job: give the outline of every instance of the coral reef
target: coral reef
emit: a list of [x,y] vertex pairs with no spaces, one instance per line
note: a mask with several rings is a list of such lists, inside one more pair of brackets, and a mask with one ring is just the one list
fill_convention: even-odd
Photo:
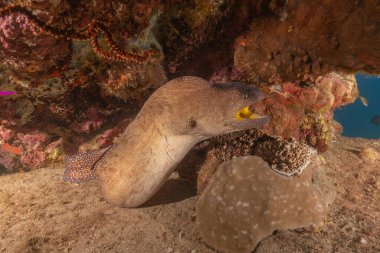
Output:
[[130,117],[119,122],[116,126],[101,133],[97,135],[90,140],[86,142],[79,146],[78,150],[80,153],[84,153],[89,152],[92,150],[101,149],[111,145],[116,142],[116,141],[123,132],[132,121]]
[[15,135],[14,131],[10,130],[12,129],[7,129],[7,128],[1,125],[0,126],[0,134],[1,142],[7,142]]
[[317,76],[338,70],[348,72],[363,71],[375,74],[380,72],[380,65],[378,59],[380,55],[380,48],[370,46],[380,44],[380,36],[378,26],[380,22],[379,3],[373,0],[363,2],[347,1],[334,1],[330,0],[321,2],[317,1],[306,2],[299,0],[286,1],[283,11],[285,15],[281,18],[268,15],[262,18],[253,19],[249,30],[237,39],[235,55],[235,65],[237,69],[244,73],[244,77],[254,83],[268,83],[273,84],[298,81],[313,82]]
[[201,196],[197,204],[197,223],[201,234],[206,243],[214,248],[223,252],[252,252],[261,239],[271,234],[276,230],[297,229],[314,225],[315,226],[322,224],[329,206],[335,197],[335,192],[331,183],[329,183],[323,175],[324,171],[317,161],[308,167],[299,177],[286,177],[272,171],[267,163],[258,157],[244,156],[225,162],[221,165]]
[[268,92],[272,95],[262,101],[262,107],[255,106],[255,110],[259,113],[270,116],[271,122],[266,128],[265,132],[272,135],[281,136],[285,138],[296,138],[297,140],[304,141],[315,148],[320,152],[326,151],[337,132],[333,118],[333,110],[340,106],[354,102],[358,95],[358,91],[356,81],[354,75],[347,75],[335,73],[331,73],[326,75],[318,77],[315,82],[311,87],[303,87],[299,84],[291,83],[286,83],[269,87]]
[[[380,51],[376,47],[379,35],[375,25],[378,19],[376,3],[372,0],[364,3],[356,3],[346,0],[337,5],[329,0],[318,6],[314,2],[290,1],[197,1],[158,0],[135,1],[102,0],[90,1],[50,1],[0,0],[0,89],[18,92],[13,96],[0,99],[1,126],[16,133],[15,137],[5,143],[20,148],[17,133],[40,132],[47,136],[48,143],[62,138],[58,148],[46,152],[47,142],[39,150],[45,150],[45,157],[60,157],[58,150],[71,153],[87,146],[99,147],[93,141],[108,130],[116,129],[124,117],[132,117],[150,94],[168,79],[183,75],[195,75],[217,82],[239,81],[266,89],[270,95],[262,104],[261,112],[272,117],[272,123],[266,128],[266,133],[287,138],[293,137],[312,146],[320,152],[325,151],[340,129],[332,119],[334,108],[352,102],[357,95],[356,84],[345,72],[364,71],[377,74],[380,70],[377,59]],[[100,142],[110,144],[112,138],[105,137]],[[36,160],[44,160],[42,155],[36,156]]]
[[13,172],[22,168],[22,166],[21,162],[17,156],[18,155],[13,154],[2,147],[0,147],[0,174]]
[[[240,1],[216,0],[162,0],[127,1],[115,0],[72,1],[66,0],[0,0],[0,90],[15,91],[17,95],[0,98],[0,173],[34,170],[51,162],[60,161],[66,155],[107,147],[115,142],[133,119],[149,95],[167,80],[186,75],[198,76],[214,82],[239,82],[260,87],[268,97],[255,106],[255,112],[269,116],[271,121],[262,132],[250,130],[213,138],[208,146],[204,143],[197,145],[180,164],[182,177],[197,181],[199,196],[204,192],[198,207],[199,220],[204,239],[213,246],[223,250],[240,245],[251,251],[260,239],[276,229],[288,229],[320,223],[333,196],[329,183],[323,177],[323,164],[313,151],[326,152],[342,128],[333,120],[333,111],[340,106],[353,102],[359,95],[353,72],[380,73],[380,57],[379,38],[380,10],[378,0],[355,1],[247,0]],[[354,216],[349,208],[350,202],[344,202],[341,209],[335,210],[335,215],[355,217],[353,224],[360,225],[366,238],[356,238],[356,228],[350,228],[354,235],[330,238],[329,250],[336,249],[335,241],[350,245],[355,240],[363,242],[357,249],[369,249],[376,232],[376,216]],[[347,173],[348,164],[329,169],[346,186],[354,180],[364,182],[359,196],[347,190],[345,194],[354,203],[369,203],[379,187],[374,173],[364,181],[360,173]],[[358,169],[368,172],[379,161],[378,150],[361,147],[357,153],[342,150],[331,155],[334,159],[343,151],[353,165],[361,157]],[[236,238],[232,234],[224,241],[220,234],[233,222],[232,231],[245,231]],[[39,240],[24,233],[24,240],[31,244],[32,251],[36,251]],[[287,194],[287,201],[294,203],[293,207],[274,199]],[[346,230],[346,222],[340,219],[335,226],[341,231]],[[286,211],[287,216],[278,223],[274,214]],[[227,181],[226,185],[235,187],[232,191],[218,182],[219,177]],[[252,198],[252,185],[256,187],[260,197]],[[36,193],[23,185],[19,190],[33,193],[32,200]],[[54,236],[44,234],[56,249]],[[44,175],[43,171],[35,171],[23,176]],[[247,155],[261,156],[245,160],[236,157]],[[15,193],[13,184],[9,184],[14,198],[24,196]],[[63,181],[58,171],[51,179]],[[319,203],[323,210],[319,213],[312,210]],[[44,187],[37,187],[38,191],[49,185],[40,178],[35,182],[44,182]],[[220,199],[232,207],[232,211],[224,207]],[[376,125],[380,122],[375,115],[371,122]],[[15,201],[5,201],[5,205],[14,206]],[[214,189],[220,191],[218,196],[211,196]],[[237,172],[226,179],[226,175],[233,171]],[[219,224],[218,215],[226,222]],[[217,228],[216,237],[209,235]],[[71,187],[62,184],[59,190]],[[17,245],[10,238],[9,245]],[[237,198],[248,198],[239,203]],[[29,206],[24,212],[30,214]],[[247,164],[249,169],[240,169]],[[71,176],[78,176],[74,171]]]
[[[29,37],[37,36],[37,31],[46,33],[62,39],[71,40],[90,40],[94,51],[99,56],[108,60],[115,61],[135,62],[140,63],[145,61],[152,53],[152,51],[138,52],[125,51],[118,47],[112,37],[104,23],[98,20],[94,20],[89,23],[87,29],[81,32],[68,31],[55,27],[46,24],[31,12],[27,9],[20,6],[8,6],[0,10],[0,17],[5,18],[4,25],[2,25],[3,29],[3,34],[7,37],[13,38],[17,37],[17,34],[12,36],[8,34],[8,30],[21,30],[21,33],[26,29],[30,28],[32,33]],[[100,34],[104,39],[109,48],[109,52],[102,49],[98,40]],[[21,22],[22,25],[15,28],[10,24],[12,21]],[[9,44],[6,40],[2,40],[4,48],[8,48]],[[8,19],[16,16],[15,20],[8,21]]]
[[[59,159],[61,150],[75,150],[82,143],[110,127],[109,123],[117,123],[124,113],[131,111],[140,106],[130,101],[121,104],[118,98],[127,99],[135,96],[145,100],[146,95],[140,95],[153,86],[158,86],[167,80],[161,64],[163,58],[159,50],[154,55],[150,45],[154,42],[151,20],[159,8],[154,1],[142,3],[124,3],[115,1],[111,4],[100,1],[89,2],[79,1],[74,3],[67,1],[0,1],[0,51],[3,60],[0,64],[0,89],[17,91],[17,95],[0,100],[2,109],[0,113],[1,125],[17,133],[33,132],[37,131],[46,135],[48,140],[62,139],[58,147],[45,151],[46,145],[42,143],[38,150],[15,158],[26,169],[35,168],[47,159],[54,160]],[[19,171],[21,167],[7,167],[7,171]],[[12,141],[21,144],[22,140],[16,135]],[[147,28],[143,36],[135,36]]]
[[[212,156],[208,156],[209,160],[216,159],[221,162],[226,161],[238,156],[251,155],[259,156],[270,164],[272,168],[283,174],[299,173],[298,168],[305,168],[310,157],[315,151],[307,145],[314,147],[317,151],[322,152],[326,150],[333,140],[338,130],[332,118],[334,109],[338,106],[353,102],[359,96],[355,79],[352,75],[343,76],[333,73],[317,78],[316,83],[313,87],[304,87],[291,83],[286,83],[278,87],[271,88],[270,95],[261,102],[261,106],[255,104],[255,111],[271,117],[271,122],[260,132],[256,130],[250,130],[217,137],[213,139],[213,145]],[[199,172],[198,183],[198,191],[202,192],[211,175],[215,170],[216,162],[208,160]],[[280,136],[283,138],[272,137],[268,135]]]
[[99,84],[108,96],[109,95],[126,100],[131,97],[137,97],[143,92],[150,88],[157,88],[167,81],[166,75],[159,61],[151,62],[144,64],[137,65],[133,66],[117,65],[112,66],[108,71],[108,78]]
[[69,43],[64,40],[60,40],[48,35],[39,34],[39,29],[24,13],[16,13],[11,15],[0,15],[0,50],[2,57],[1,64],[15,71],[23,73],[45,72],[55,67],[58,61],[62,61],[69,55]]

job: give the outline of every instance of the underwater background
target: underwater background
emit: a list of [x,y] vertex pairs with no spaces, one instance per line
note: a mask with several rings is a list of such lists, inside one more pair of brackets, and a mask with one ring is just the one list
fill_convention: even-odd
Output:
[[364,97],[368,102],[368,106],[365,106],[358,98],[354,103],[338,108],[334,113],[335,119],[344,126],[342,135],[349,137],[376,138],[380,138],[380,102],[379,98],[380,90],[380,77],[363,74],[357,74],[356,77],[358,85],[360,96]]
[[281,253],[306,252],[380,252],[380,11],[380,0],[351,1],[317,0],[216,0],[151,0],[137,1],[115,0],[0,0],[0,252],[160,252],[219,253],[228,252]]

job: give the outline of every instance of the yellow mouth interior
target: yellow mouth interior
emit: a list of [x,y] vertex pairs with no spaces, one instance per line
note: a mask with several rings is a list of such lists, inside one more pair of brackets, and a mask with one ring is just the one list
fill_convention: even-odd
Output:
[[254,113],[251,110],[250,112],[249,106],[247,106],[243,108],[236,113],[235,117],[237,120],[250,119],[254,120],[255,119],[264,118],[265,116]]

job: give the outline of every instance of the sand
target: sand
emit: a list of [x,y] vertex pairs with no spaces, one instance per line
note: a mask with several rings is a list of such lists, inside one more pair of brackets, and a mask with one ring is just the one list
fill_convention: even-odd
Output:
[[[195,185],[180,178],[175,172],[155,197],[141,208],[127,209],[113,207],[104,200],[96,181],[80,185],[63,182],[63,164],[55,164],[48,167],[26,173],[0,176],[0,252],[179,252],[217,252],[204,244],[197,230],[195,222],[195,207],[197,199]],[[380,152],[380,140],[368,140],[339,137],[330,150],[323,155],[329,167],[328,174],[336,184],[337,196],[323,228],[318,232],[292,231],[278,231],[261,242],[254,252],[380,252],[380,162],[366,163],[359,156],[360,149],[370,146]]]

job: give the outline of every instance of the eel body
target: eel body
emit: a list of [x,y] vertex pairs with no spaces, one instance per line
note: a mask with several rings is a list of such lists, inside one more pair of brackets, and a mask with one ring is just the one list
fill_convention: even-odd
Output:
[[156,91],[152,95],[146,102],[134,120],[111,148],[103,150],[104,154],[98,156],[99,160],[93,159],[86,166],[93,176],[100,178],[103,191],[107,200],[116,205],[123,207],[136,207],[150,199],[158,190],[188,152],[196,143],[214,136],[247,129],[261,127],[269,121],[268,117],[260,116],[254,113],[254,103],[265,97],[257,88],[239,83],[212,84],[201,78],[187,76],[171,80]]

